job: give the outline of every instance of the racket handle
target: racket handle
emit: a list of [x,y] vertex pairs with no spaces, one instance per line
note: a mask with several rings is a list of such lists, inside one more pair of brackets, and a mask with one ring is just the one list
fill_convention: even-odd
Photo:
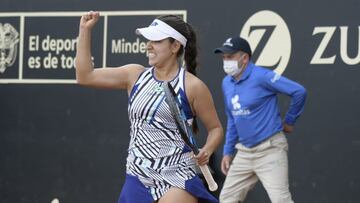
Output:
[[216,191],[218,189],[218,185],[217,184],[214,180],[212,175],[209,169],[208,165],[203,165],[198,167],[200,168],[200,169],[208,185],[210,191]]

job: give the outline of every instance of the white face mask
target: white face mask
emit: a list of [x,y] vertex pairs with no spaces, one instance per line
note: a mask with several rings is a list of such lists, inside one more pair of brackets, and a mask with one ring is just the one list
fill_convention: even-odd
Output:
[[223,68],[225,73],[229,75],[234,76],[238,75],[242,70],[243,69],[243,65],[242,64],[240,68],[239,65],[239,61],[237,60],[224,60],[223,63],[224,63]]

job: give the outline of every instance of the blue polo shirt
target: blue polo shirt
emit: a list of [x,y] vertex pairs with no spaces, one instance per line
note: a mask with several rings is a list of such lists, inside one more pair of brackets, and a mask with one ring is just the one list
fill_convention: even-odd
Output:
[[242,75],[240,80],[236,81],[233,77],[228,75],[223,79],[222,88],[224,95],[225,105],[225,109],[227,117],[227,122],[226,139],[224,149],[224,155],[233,155],[235,151],[235,145],[239,142],[245,146],[250,148],[255,146],[283,129],[281,116],[279,111],[277,94],[281,93],[291,97],[291,102],[288,111],[285,116],[284,122],[290,125],[294,125],[297,119],[303,111],[306,97],[306,91],[304,87],[299,84],[268,69],[257,66],[250,62],[247,66]]

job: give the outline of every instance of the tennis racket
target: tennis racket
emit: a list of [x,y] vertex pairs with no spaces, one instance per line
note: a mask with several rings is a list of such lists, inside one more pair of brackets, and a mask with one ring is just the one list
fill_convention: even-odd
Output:
[[[167,103],[169,106],[172,116],[174,119],[181,136],[187,146],[188,145],[191,149],[196,156],[199,152],[199,148],[195,145],[195,141],[193,132],[187,121],[185,114],[182,108],[181,107],[180,103],[174,90],[170,83],[168,81],[164,81],[163,85],[163,89],[165,93],[165,99]],[[217,190],[218,186],[216,182],[215,182],[211,173],[210,172],[208,165],[199,166],[199,167],[208,185],[210,191],[213,191]]]

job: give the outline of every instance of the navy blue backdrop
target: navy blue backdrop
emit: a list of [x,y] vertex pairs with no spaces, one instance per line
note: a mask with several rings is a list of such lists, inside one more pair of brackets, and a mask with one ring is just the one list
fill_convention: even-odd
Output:
[[[93,52],[95,66],[118,66],[132,62],[146,64],[146,56],[142,49],[144,39],[134,34],[134,28],[148,25],[154,17],[165,12],[181,15],[197,29],[200,51],[198,76],[210,87],[222,124],[227,125],[222,103],[221,82],[223,75],[221,59],[211,52],[229,36],[238,35],[248,38],[255,53],[254,62],[267,66],[304,85],[309,92],[305,111],[297,123],[294,134],[289,134],[290,186],[295,202],[319,203],[346,202],[360,202],[360,165],[358,159],[360,152],[359,104],[360,100],[360,31],[359,14],[360,2],[355,0],[333,1],[318,0],[314,2],[298,0],[290,1],[270,1],[264,0],[242,1],[229,0],[208,2],[196,1],[176,1],[154,0],[150,1],[110,0],[103,1],[85,0],[68,1],[22,0],[15,1],[1,0],[0,6],[0,202],[65,202],[116,202],[125,176],[125,161],[129,138],[129,123],[127,115],[127,96],[125,91],[89,89],[74,84],[73,58],[75,54],[74,41],[77,35],[79,15],[88,10],[104,11],[103,16],[94,31]],[[271,202],[259,183],[250,193],[247,202]],[[220,171],[221,147],[214,156],[213,165],[220,187],[224,178]],[[284,114],[287,109],[289,99],[282,95],[279,104]],[[206,135],[202,133],[202,141]]]

